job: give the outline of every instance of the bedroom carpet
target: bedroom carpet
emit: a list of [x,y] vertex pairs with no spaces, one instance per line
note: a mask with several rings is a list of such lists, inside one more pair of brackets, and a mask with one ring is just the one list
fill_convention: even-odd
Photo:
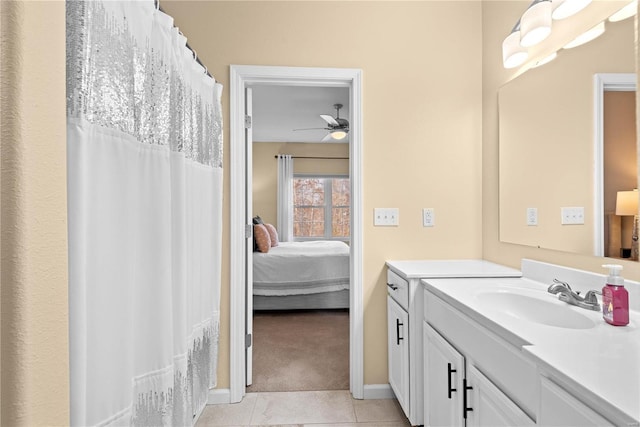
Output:
[[247,392],[309,391],[332,390],[349,390],[349,316],[347,310],[313,310],[309,311],[254,312],[253,335],[253,384],[247,388]]

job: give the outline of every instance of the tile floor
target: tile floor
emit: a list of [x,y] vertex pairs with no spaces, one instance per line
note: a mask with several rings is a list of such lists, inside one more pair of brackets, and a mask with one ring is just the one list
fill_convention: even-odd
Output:
[[327,426],[378,427],[403,427],[410,426],[399,405],[395,399],[373,400],[354,400],[348,391],[304,391],[302,392],[275,392],[247,393],[242,401],[236,404],[210,405],[206,407],[199,419],[196,427],[223,426],[298,426],[323,427]]

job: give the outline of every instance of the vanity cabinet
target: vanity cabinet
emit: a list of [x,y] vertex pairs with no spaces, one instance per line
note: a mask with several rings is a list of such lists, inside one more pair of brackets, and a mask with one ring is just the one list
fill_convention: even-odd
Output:
[[480,370],[425,321],[423,325],[424,360],[424,407],[425,425],[430,426],[530,426],[535,424],[517,405],[480,372]]
[[388,345],[388,361],[389,383],[393,389],[397,399],[404,411],[408,414],[409,396],[409,364],[408,319],[408,314],[391,296],[387,296],[387,323]]
[[604,418],[588,406],[546,377],[541,377],[541,392],[540,411],[538,421],[540,425],[549,426],[562,426],[577,425],[586,427],[589,426],[613,426],[614,424]]

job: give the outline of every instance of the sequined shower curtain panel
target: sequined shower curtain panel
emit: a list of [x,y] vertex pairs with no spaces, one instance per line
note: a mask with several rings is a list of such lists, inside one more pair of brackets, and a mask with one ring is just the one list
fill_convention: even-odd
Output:
[[222,145],[221,86],[205,74],[205,70],[195,62],[183,36],[173,26],[172,18],[156,9],[152,0],[134,1],[67,1],[67,96],[70,304],[71,423],[75,425],[191,425],[206,403],[209,389],[215,386],[218,344],[222,214]]

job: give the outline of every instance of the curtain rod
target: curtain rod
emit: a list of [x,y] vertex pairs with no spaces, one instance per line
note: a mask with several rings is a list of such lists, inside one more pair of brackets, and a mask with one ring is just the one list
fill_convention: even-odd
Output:
[[[316,157],[312,156],[291,156],[292,158],[297,159],[331,159],[346,160],[350,159],[347,157],[324,157],[320,156]],[[276,155],[273,157],[277,159],[279,156],[280,155]]]

